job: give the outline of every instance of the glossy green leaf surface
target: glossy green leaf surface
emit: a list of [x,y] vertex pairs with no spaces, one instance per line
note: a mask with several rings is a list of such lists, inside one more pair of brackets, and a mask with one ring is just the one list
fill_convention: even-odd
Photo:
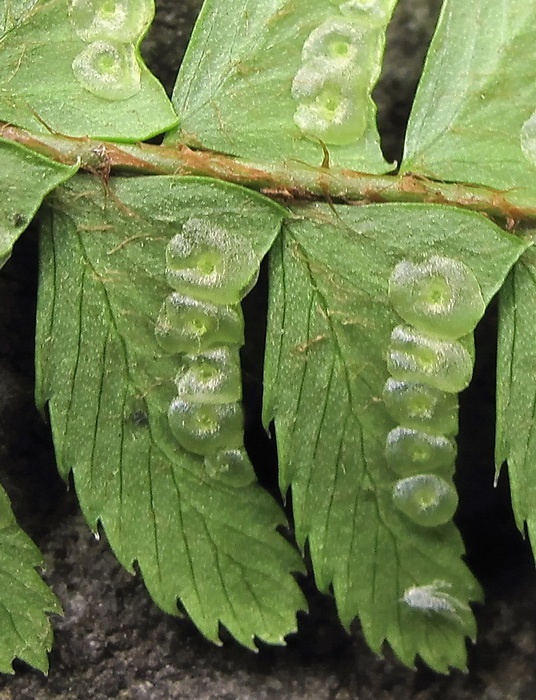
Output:
[[[384,388],[390,372],[386,361],[394,330],[402,321],[392,308],[387,287],[394,268],[406,259],[417,261],[438,254],[464,263],[476,277],[485,303],[494,295],[525,246],[483,218],[466,212],[437,206],[384,204],[357,208],[337,206],[334,211],[324,205],[298,207],[271,254],[271,291],[265,381],[265,424],[274,419],[279,453],[282,492],[291,488],[297,538],[302,546],[308,539],[317,586],[326,592],[332,584],[341,620],[347,626],[358,616],[370,647],[378,653],[386,639],[402,662],[412,667],[416,654],[437,671],[465,667],[465,635],[475,637],[475,625],[468,603],[481,597],[478,585],[462,561],[463,545],[452,521],[436,526],[421,526],[406,516],[411,510],[394,506],[401,493],[399,476],[391,472],[386,461],[386,437],[397,425],[384,404]],[[452,516],[453,496],[449,495],[444,507]],[[423,486],[446,483],[433,476]],[[462,339],[471,354],[471,335]]]
[[58,464],[64,477],[72,470],[81,507],[92,528],[100,521],[119,560],[129,570],[136,561],[151,596],[163,610],[176,615],[178,599],[203,634],[217,643],[220,622],[243,645],[254,648],[254,637],[273,643],[282,643],[285,635],[296,629],[296,611],[304,607],[303,597],[291,573],[303,567],[297,551],[276,531],[285,517],[273,500],[254,482],[232,487],[208,474],[202,457],[184,450],[171,432],[166,413],[178,390],[173,382],[181,361],[179,356],[161,349],[154,332],[162,304],[171,291],[165,277],[166,245],[194,219],[225,227],[238,245],[250,241],[259,262],[277,234],[285,211],[265,198],[235,186],[204,179],[164,177],[112,178],[108,193],[97,179],[79,176],[55,195],[42,239],[37,345],[38,404],[48,403]]
[[380,0],[370,3],[318,0],[267,0],[206,0],[196,26],[174,92],[173,101],[180,118],[179,130],[167,136],[167,143],[181,142],[246,158],[274,162],[297,159],[318,167],[324,159],[322,143],[328,148],[332,165],[377,173],[389,170],[380,149],[375,117],[377,109],[369,96],[380,74],[387,25],[397,0]]
[[506,460],[510,479],[512,504],[518,527],[523,533],[525,521],[533,546],[536,541],[536,444],[534,430],[536,419],[536,377],[534,371],[534,349],[536,341],[536,256],[531,248],[526,252],[510,274],[500,294],[500,315],[497,378],[497,418],[496,459],[497,471]]
[[61,607],[57,599],[38,574],[35,568],[43,565],[40,552],[31,540],[19,527],[12,512],[9,500],[4,490],[0,486],[0,673],[13,673],[12,662],[15,657],[46,673],[48,669],[47,653],[52,645],[52,631],[47,613],[53,612],[60,613]]
[[170,128],[176,123],[176,116],[162,87],[144,65],[139,54],[139,44],[151,21],[154,10],[151,0],[121,0],[110,15],[110,6],[103,0],[3,0],[0,4],[0,72],[2,87],[0,94],[0,119],[35,132],[46,133],[51,130],[72,136],[102,138],[125,141],[143,140]]
[[409,123],[403,169],[435,178],[481,184],[507,190],[520,203],[533,203],[536,191],[536,84],[534,77],[536,26],[536,5],[533,1],[487,0],[445,0],[436,34],[431,45]]
[[4,139],[0,139],[0,267],[10,256],[13,245],[31,221],[46,195],[58,185],[70,178],[77,171],[77,167],[65,166],[50,160],[24,147]]

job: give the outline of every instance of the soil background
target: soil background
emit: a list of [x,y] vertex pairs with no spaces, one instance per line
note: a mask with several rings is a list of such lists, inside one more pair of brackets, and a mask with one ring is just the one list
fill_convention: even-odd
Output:
[[[478,644],[469,648],[469,673],[439,676],[421,666],[415,673],[399,665],[387,648],[383,660],[368,651],[357,626],[350,637],[338,625],[332,600],[315,592],[311,580],[303,581],[311,612],[300,616],[300,631],[289,639],[287,648],[264,647],[255,655],[230,642],[220,649],[205,641],[189,621],[166,616],[151,602],[140,579],[125,572],[116,562],[103,537],[98,541],[91,535],[80,516],[72,489],[66,489],[56,473],[48,426],[33,406],[33,348],[37,263],[37,232],[28,230],[0,277],[0,460],[2,480],[10,494],[18,519],[44,552],[47,579],[65,607],[65,617],[54,617],[55,637],[48,678],[16,661],[16,676],[0,676],[0,700],[477,700],[533,700],[536,696],[536,578],[528,545],[514,527],[505,474],[493,489],[494,378],[496,319],[493,307],[479,327],[475,382],[462,396],[458,478],[461,500],[457,520],[468,548],[468,562],[485,587],[486,603],[476,609],[479,625]],[[406,121],[427,46],[437,18],[440,0],[400,0],[390,32],[384,74],[376,93],[384,148],[389,159],[399,159]],[[201,0],[159,0],[156,20],[143,48],[148,63],[170,91]],[[251,330],[247,350],[249,404],[258,409],[265,301],[261,289],[248,300],[246,310]],[[249,440],[259,454],[273,455],[259,424],[249,426]],[[259,466],[259,476],[268,486],[275,483],[275,463],[267,457]]]

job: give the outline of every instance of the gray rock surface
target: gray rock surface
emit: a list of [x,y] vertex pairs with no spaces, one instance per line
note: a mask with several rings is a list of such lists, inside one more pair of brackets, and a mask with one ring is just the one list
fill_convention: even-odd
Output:
[[[3,481],[10,492],[18,518],[44,552],[47,578],[64,605],[66,616],[54,618],[56,636],[48,679],[18,662],[16,677],[0,677],[0,700],[477,700],[532,700],[536,695],[535,665],[536,639],[536,584],[530,551],[515,530],[509,506],[506,480],[502,478],[497,491],[492,489],[493,375],[495,321],[491,313],[479,330],[480,350],[474,385],[463,396],[461,422],[466,441],[461,443],[458,481],[462,496],[458,520],[468,547],[468,561],[486,589],[487,604],[478,608],[479,642],[470,649],[470,673],[441,677],[422,667],[415,673],[400,666],[387,649],[383,660],[371,654],[356,628],[351,638],[338,625],[331,600],[314,592],[311,580],[303,581],[312,611],[300,617],[300,629],[285,648],[264,647],[255,655],[230,642],[220,649],[206,642],[187,619],[178,620],[160,612],[150,600],[140,580],[120,569],[103,538],[97,542],[82,521],[72,491],[66,491],[56,474],[48,428],[32,406],[32,344],[35,303],[36,240],[31,231],[19,242],[14,256],[0,276],[0,448]],[[388,157],[399,158],[403,131],[427,40],[434,26],[439,0],[401,0],[392,29],[383,80],[377,91],[381,128]],[[199,1],[162,0],[145,52],[153,68],[170,90]]]

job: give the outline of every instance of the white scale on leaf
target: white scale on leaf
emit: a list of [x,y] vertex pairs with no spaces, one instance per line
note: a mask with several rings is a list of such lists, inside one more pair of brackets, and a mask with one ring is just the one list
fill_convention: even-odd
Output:
[[224,346],[195,355],[184,355],[181,366],[177,374],[175,382],[179,396],[184,399],[194,403],[209,401],[213,403],[223,403],[241,401],[241,379],[239,357],[235,350]]
[[453,485],[435,474],[417,474],[397,481],[393,488],[393,499],[396,507],[417,524],[426,527],[432,527],[444,524],[452,518],[456,510],[458,501],[457,495]]
[[182,232],[173,237],[166,250],[167,275],[168,283],[178,292],[203,300],[217,304],[236,304],[250,291],[257,278],[258,273],[253,248],[246,239],[238,240],[230,238],[226,231],[200,219],[191,219],[184,226]]
[[433,256],[422,262],[403,261],[396,266],[391,276],[389,290],[390,300],[396,312],[408,323],[442,338],[457,339],[471,332],[485,311],[485,305],[476,276],[465,264],[459,261],[439,256]]
[[298,104],[293,120],[307,137],[322,140],[325,144],[346,145],[356,142],[363,134],[370,116],[370,96],[381,51],[384,27],[376,21],[379,17],[384,21],[392,3],[379,0],[368,2],[364,0],[346,0],[342,2],[331,2],[338,7],[339,15],[326,21],[311,32],[304,44],[302,52],[302,64],[293,80],[291,94]]
[[409,607],[427,614],[440,614],[461,623],[460,612],[467,612],[471,609],[458,598],[447,592],[453,585],[443,580],[435,580],[429,584],[418,586],[411,586],[405,590],[401,601]]
[[252,482],[252,468],[246,451],[242,448],[234,449],[221,450],[205,458],[205,467],[209,476],[216,479],[223,480],[229,485],[238,487],[242,486],[246,486]]
[[394,472],[405,476],[413,474],[425,468],[435,471],[443,469],[448,469],[453,465],[456,455],[456,448],[454,442],[443,436],[434,435],[402,426],[398,427],[389,432],[386,442],[386,457],[388,465]]
[[150,23],[153,13],[152,3],[147,0],[72,0],[69,10],[69,14],[74,31],[88,45],[73,59],[72,68],[75,76],[84,89],[101,98],[108,100],[125,100],[137,94],[141,88],[141,72],[136,53],[136,45]]
[[380,0],[331,0],[332,4],[338,7],[341,13],[346,16],[358,18],[365,18],[370,21],[376,19],[380,21],[384,21],[388,11],[390,10],[392,3]]
[[243,445],[243,413],[239,350],[244,341],[243,315],[239,304],[257,278],[257,260],[251,244],[242,237],[232,236],[230,232],[203,219],[193,218],[184,223],[180,232],[171,239],[166,248],[166,279],[174,291],[164,300],[155,329],[156,338],[164,351],[178,356],[178,370],[174,380],[177,393],[168,410],[169,426],[178,443],[186,450],[203,457],[207,475],[234,487],[246,486],[255,480],[254,470]]
[[180,396],[171,403],[168,414],[171,429],[177,439],[185,449],[199,455],[210,456],[217,451],[229,447],[235,448],[241,446],[243,423],[240,403],[202,403],[198,401],[193,402]]
[[97,41],[88,45],[73,61],[72,66],[74,74],[84,88],[98,97],[110,100],[125,100],[139,92],[141,85],[141,75],[133,47],[127,44],[114,43],[107,41]]
[[235,344],[241,346],[244,342],[244,322],[240,307],[228,305],[218,305],[199,300],[174,292],[167,297],[163,305],[156,325],[155,332],[159,343],[163,349],[173,354],[180,353],[202,352],[223,345]]
[[460,342],[443,340],[431,334],[419,331],[410,326],[397,326],[392,332],[387,364],[391,375],[396,379],[427,383],[439,389],[447,392],[458,393],[467,387],[471,379],[473,366],[472,359],[468,351]]
[[302,51],[302,59],[304,63],[317,59],[325,59],[327,67],[344,69],[350,66],[359,55],[364,41],[369,33],[367,29],[360,23],[354,23],[342,20],[329,20],[313,31],[305,42]]
[[[389,298],[394,309],[408,325],[395,327],[392,333],[386,362],[392,378],[387,379],[383,394],[386,409],[399,425],[388,433],[385,444],[385,455],[388,468],[402,478],[393,485],[392,495],[395,506],[406,516],[418,525],[432,527],[444,524],[452,518],[457,506],[457,494],[451,482],[432,472],[440,472],[448,477],[454,472],[456,445],[448,436],[457,433],[457,393],[466,388],[472,376],[473,364],[471,356],[460,340],[472,332],[486,309],[477,278],[471,269],[461,261],[435,255],[418,262],[405,260],[396,265],[389,279]],[[424,596],[426,587],[410,589],[410,600],[419,601],[419,595]]]
[[152,5],[146,0],[72,0],[69,11],[70,18],[74,29],[78,36],[85,42],[108,39],[125,43],[137,41],[150,24],[152,16]]
[[389,378],[384,388],[383,398],[390,415],[398,422],[402,422],[409,427],[436,435],[456,434],[458,430],[458,402],[455,394],[445,392],[426,384],[415,382],[402,381]]

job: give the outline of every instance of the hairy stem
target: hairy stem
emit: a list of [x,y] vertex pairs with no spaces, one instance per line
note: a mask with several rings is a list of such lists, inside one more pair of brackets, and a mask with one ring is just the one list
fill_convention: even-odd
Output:
[[509,193],[478,185],[438,182],[414,174],[392,175],[374,175],[324,166],[316,167],[290,160],[279,164],[256,164],[213,151],[193,150],[183,144],[173,147],[145,144],[120,144],[83,138],[75,138],[57,134],[34,134],[20,128],[0,122],[0,138],[18,143],[64,164],[78,164],[83,169],[108,175],[112,169],[150,174],[167,174],[209,176],[249,187],[279,199],[300,200],[328,199],[340,202],[360,204],[388,202],[440,203],[469,209],[502,220],[511,230],[517,224],[526,220],[536,220],[536,208],[518,207],[509,199]]

